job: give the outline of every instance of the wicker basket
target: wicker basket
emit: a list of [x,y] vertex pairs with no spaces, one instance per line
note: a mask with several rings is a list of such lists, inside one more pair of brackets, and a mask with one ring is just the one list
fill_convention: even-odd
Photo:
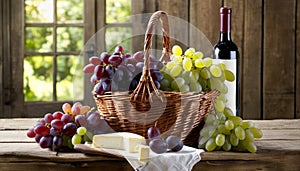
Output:
[[182,138],[185,145],[194,146],[198,141],[199,137],[199,133],[204,123],[203,119],[205,115],[209,113],[212,108],[214,99],[220,94],[216,91],[211,91],[207,93],[203,92],[199,93],[193,92],[169,92],[158,90],[152,80],[149,68],[149,53],[152,43],[152,39],[156,25],[159,20],[162,24],[163,40],[163,45],[164,47],[162,56],[160,60],[168,61],[170,57],[170,47],[169,28],[167,14],[162,11],[157,11],[150,18],[145,36],[144,51],[144,64],[143,73],[137,87],[134,91],[120,92],[110,92],[103,95],[99,95],[93,92],[95,101],[102,115],[113,129],[118,132],[125,131],[136,133],[141,135],[147,138],[147,132],[148,128],[155,125],[159,128],[162,135],[168,135],[170,134],[179,136]]

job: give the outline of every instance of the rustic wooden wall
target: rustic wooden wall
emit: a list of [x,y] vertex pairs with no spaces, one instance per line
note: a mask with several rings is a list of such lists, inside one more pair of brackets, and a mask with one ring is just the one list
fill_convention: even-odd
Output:
[[[214,45],[219,39],[219,8],[223,5],[232,7],[233,11],[232,18],[232,38],[239,48],[241,55],[242,77],[242,113],[244,118],[251,119],[297,118],[300,118],[300,88],[299,84],[300,78],[300,47],[299,43],[300,7],[300,0],[203,0],[152,0],[151,11],[144,5],[140,11],[152,12],[155,10],[164,10],[170,15],[182,18],[200,29]],[[170,29],[178,31],[178,29]]]

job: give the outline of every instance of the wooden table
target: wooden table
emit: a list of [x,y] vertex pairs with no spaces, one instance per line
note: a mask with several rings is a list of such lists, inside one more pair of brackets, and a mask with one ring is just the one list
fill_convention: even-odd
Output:
[[[86,155],[82,153],[59,153],[57,154],[46,149],[41,149],[37,143],[35,143],[33,139],[27,138],[26,133],[27,129],[31,127],[37,119],[0,119],[0,171],[19,171],[24,170],[32,171],[41,170],[58,171],[65,170],[69,171],[83,170],[88,171],[93,170],[97,171],[102,170],[116,170],[120,171],[125,170],[133,170],[126,160],[120,158]],[[259,120],[255,121],[257,127],[261,128],[264,134],[263,138],[255,141],[258,147],[258,151],[254,154],[250,153],[226,152],[205,152],[201,154],[202,160],[194,166],[193,170],[203,170],[207,171],[211,170],[215,171],[222,170],[238,171],[243,170],[277,170],[284,171],[289,170],[300,171],[300,120]]]

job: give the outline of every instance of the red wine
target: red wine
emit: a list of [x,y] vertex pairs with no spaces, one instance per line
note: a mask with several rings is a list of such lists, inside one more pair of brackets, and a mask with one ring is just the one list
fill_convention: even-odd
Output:
[[238,48],[231,38],[231,12],[232,12],[231,8],[226,7],[222,7],[220,10],[220,39],[218,43],[214,46],[213,54],[213,58],[219,60],[217,61],[223,63],[226,65],[227,69],[234,73],[235,75],[235,81],[233,82],[226,82],[226,84],[228,88],[228,92],[226,95],[228,101],[226,105],[238,116],[240,116],[240,76],[239,53]]

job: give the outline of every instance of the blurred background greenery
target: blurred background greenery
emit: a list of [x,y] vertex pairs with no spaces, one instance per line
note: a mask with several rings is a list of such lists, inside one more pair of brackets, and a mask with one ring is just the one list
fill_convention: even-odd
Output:
[[[25,101],[61,101],[82,100],[83,96],[83,91],[84,86],[82,69],[84,60],[80,54],[84,46],[84,0],[25,0],[25,30],[25,41],[24,72],[23,78],[24,80],[24,91]],[[106,51],[111,51],[116,45],[121,44],[129,53],[131,49],[131,27],[107,27],[105,31],[105,39],[104,37]],[[106,0],[106,23],[129,23],[130,10],[131,0]],[[74,86],[76,86],[76,90],[83,89],[75,92]],[[76,76],[76,84],[74,81]]]

